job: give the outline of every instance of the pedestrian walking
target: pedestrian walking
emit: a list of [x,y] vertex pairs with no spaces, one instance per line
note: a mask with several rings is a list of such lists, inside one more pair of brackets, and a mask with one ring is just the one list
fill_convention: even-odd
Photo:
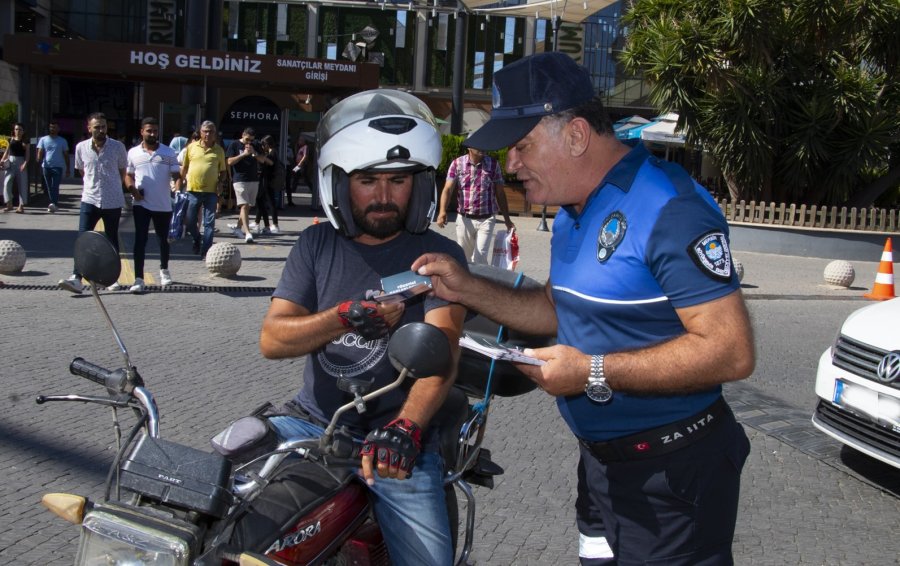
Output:
[[[183,186],[187,186],[188,205],[186,223],[187,229],[193,240],[193,251],[204,259],[213,242],[218,196],[217,190],[226,175],[226,162],[224,152],[217,140],[217,127],[212,121],[207,120],[201,123],[199,140],[186,146],[180,175],[176,183],[176,189],[181,190]],[[203,227],[202,242],[198,222],[201,206],[203,213]]]
[[176,154],[176,155],[188,144],[190,140],[186,137],[180,134],[181,133],[177,131],[173,133],[173,137],[168,145]]
[[255,243],[249,225],[249,209],[255,203],[259,189],[259,166],[265,159],[255,143],[255,131],[251,128],[245,128],[242,133],[241,138],[232,142],[226,151],[227,164],[231,169],[231,175],[239,217],[237,223],[229,226],[235,236],[242,239],[247,243]]
[[47,189],[49,202],[47,211],[54,214],[58,209],[60,184],[64,174],[67,178],[70,173],[69,146],[67,140],[59,135],[59,123],[55,120],[50,120],[48,127],[48,134],[40,138],[37,145],[37,159],[41,166],[42,172]]
[[742,467],[750,449],[747,437],[722,396],[722,383],[746,378],[754,369],[754,344],[750,322],[730,253],[727,224],[715,202],[681,167],[652,157],[641,144],[632,149],[619,142],[587,71],[562,52],[549,52],[524,58],[494,73],[494,106],[490,120],[467,140],[469,146],[492,150],[508,146],[507,169],[523,182],[530,203],[561,206],[553,224],[550,277],[544,289],[511,289],[474,276],[450,258],[429,253],[413,262],[412,269],[431,276],[436,296],[462,303],[490,319],[527,334],[557,336],[557,346],[524,351],[544,364],[518,367],[556,400],[559,410],[580,444],[576,514],[581,564],[733,564],[732,550]]
[[[293,197],[293,193],[301,182],[306,178],[309,159],[309,148],[306,141],[301,131],[298,136],[297,144],[294,153],[294,165],[291,171],[290,183],[286,191],[287,195],[287,202],[288,206],[294,206]],[[312,193],[312,184],[310,188]]]
[[159,142],[159,125],[156,118],[146,116],[141,123],[141,143],[128,151],[126,174],[126,187],[134,197],[133,210],[135,233],[133,253],[134,260],[135,280],[129,291],[133,293],[141,293],[145,290],[144,273],[145,251],[151,221],[160,249],[160,285],[165,286],[170,285],[172,281],[169,265],[170,245],[168,241],[168,232],[172,214],[172,186],[180,177],[180,167],[177,161],[177,154],[169,147]]
[[490,264],[490,252],[496,220],[495,215],[498,211],[503,215],[507,230],[512,231],[515,227],[510,218],[499,162],[473,147],[467,147],[467,153],[453,160],[448,168],[447,179],[442,191],[436,224],[442,228],[447,224],[447,212],[454,187],[456,187],[457,199],[456,240],[463,249],[468,261],[478,264]]
[[24,208],[28,201],[28,186],[27,165],[30,158],[30,145],[25,135],[24,125],[16,121],[13,125],[12,135],[0,161],[0,169],[5,169],[4,192],[4,198],[6,203],[4,211],[8,212],[13,210],[14,192],[17,187],[19,200],[18,207],[15,208],[15,212],[20,214],[25,212]]
[[[102,220],[105,234],[119,253],[118,229],[122,210],[125,204],[123,189],[127,162],[127,151],[123,143],[107,136],[107,120],[103,112],[89,115],[87,125],[90,137],[76,145],[74,168],[82,173],[83,186],[79,218],[79,232],[83,232],[93,230],[98,221]],[[59,286],[74,293],[81,293],[83,289],[82,276],[76,268],[70,277],[59,281]],[[106,289],[113,291],[122,289],[117,281]]]
[[[278,215],[276,203],[276,192],[284,189],[284,166],[278,158],[275,139],[270,135],[266,135],[261,140],[263,160],[260,164],[259,182],[260,186],[256,201],[257,213],[255,221],[250,224],[250,229],[255,231],[259,234],[279,234],[280,230],[278,226]],[[271,227],[269,220],[271,210]]]

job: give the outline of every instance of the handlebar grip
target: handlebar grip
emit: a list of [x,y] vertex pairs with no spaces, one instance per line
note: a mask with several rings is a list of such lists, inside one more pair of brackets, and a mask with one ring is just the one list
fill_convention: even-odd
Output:
[[87,361],[80,357],[76,357],[71,363],[69,369],[72,374],[83,377],[98,384],[106,386],[108,378],[110,374],[109,370],[103,368]]

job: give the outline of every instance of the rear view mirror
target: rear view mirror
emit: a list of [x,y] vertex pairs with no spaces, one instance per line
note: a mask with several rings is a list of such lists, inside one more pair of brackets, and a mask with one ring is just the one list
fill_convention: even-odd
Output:
[[104,234],[92,231],[81,233],[76,240],[74,250],[74,260],[75,270],[88,280],[105,287],[113,284],[118,280],[121,269],[121,264],[118,252]]
[[405,325],[396,331],[391,338],[388,350],[389,359],[394,367],[399,371],[407,370],[409,375],[416,378],[437,375],[446,375],[451,363],[451,353],[449,341],[445,333],[433,325],[422,322],[413,322]]

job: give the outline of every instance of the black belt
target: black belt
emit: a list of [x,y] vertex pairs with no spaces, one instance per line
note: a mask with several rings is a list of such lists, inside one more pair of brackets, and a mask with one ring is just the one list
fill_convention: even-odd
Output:
[[471,214],[463,212],[459,212],[458,214],[464,217],[475,220],[482,220],[490,218],[494,216],[493,214]]
[[624,437],[602,442],[593,442],[580,439],[581,443],[599,460],[604,463],[653,458],[676,451],[702,439],[715,429],[720,424],[726,421],[725,417],[729,411],[728,406],[721,396],[713,404],[693,416],[659,427]]

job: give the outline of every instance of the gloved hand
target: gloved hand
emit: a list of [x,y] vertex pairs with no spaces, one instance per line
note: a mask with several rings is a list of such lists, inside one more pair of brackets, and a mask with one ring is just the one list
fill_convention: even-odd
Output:
[[361,336],[367,340],[377,339],[387,335],[390,326],[378,310],[378,303],[371,301],[351,301],[347,300],[338,306],[338,314],[343,325],[347,328],[352,328]]
[[[379,473],[382,477],[394,477],[400,479],[411,476],[415,460],[421,450],[421,440],[422,432],[419,426],[411,420],[398,417],[383,427],[372,431],[367,436],[360,453],[364,460],[366,456],[373,457]],[[363,468],[365,473],[367,467],[364,462]],[[369,475],[364,473],[367,479],[370,479]]]

